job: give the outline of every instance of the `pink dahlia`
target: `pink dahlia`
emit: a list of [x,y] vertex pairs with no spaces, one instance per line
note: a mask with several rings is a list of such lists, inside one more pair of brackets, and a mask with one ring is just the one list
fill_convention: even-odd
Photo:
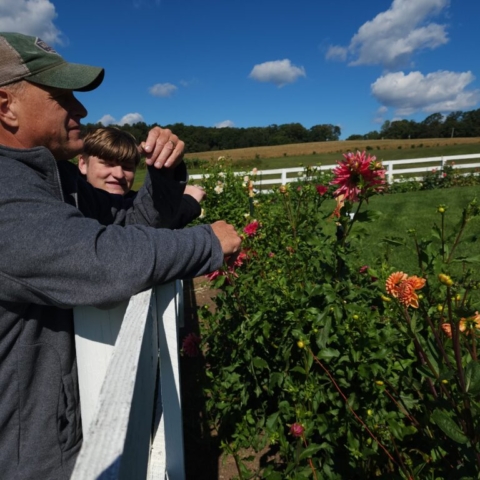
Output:
[[199,347],[201,338],[194,333],[189,333],[184,339],[182,343],[182,350],[187,356],[194,357],[198,356],[200,353],[200,349]]
[[210,273],[205,275],[206,278],[211,281],[215,280],[218,276],[224,275],[224,272],[220,270],[216,270]]
[[337,162],[337,166],[333,171],[335,179],[330,184],[340,186],[334,193],[335,198],[344,195],[344,199],[354,202],[359,201],[360,196],[366,197],[375,192],[383,190],[385,183],[385,170],[380,162],[376,162],[376,157],[368,155],[364,152],[357,151],[356,155],[351,152],[344,154],[344,160]]
[[244,260],[248,258],[247,254],[245,251],[241,251],[237,256],[234,261],[233,266],[235,268],[239,267],[243,265]]
[[290,428],[290,433],[295,437],[302,437],[303,433],[304,433],[305,429],[301,424],[296,422],[297,423],[292,424]]
[[255,220],[246,226],[243,230],[249,237],[255,236],[257,232],[257,231],[260,226],[259,222]]
[[326,194],[328,190],[328,187],[323,185],[316,185],[316,189],[319,195],[322,196]]

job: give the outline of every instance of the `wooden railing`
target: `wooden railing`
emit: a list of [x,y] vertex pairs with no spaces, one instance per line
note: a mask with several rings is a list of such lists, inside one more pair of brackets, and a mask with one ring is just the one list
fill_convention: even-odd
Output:
[[[381,161],[386,170],[387,179],[389,183],[396,181],[403,181],[408,178],[413,179],[419,179],[428,172],[430,172],[434,169],[441,171],[446,164],[451,165],[454,161],[454,168],[462,174],[466,175],[476,169],[480,168],[480,162],[474,160],[480,159],[480,154],[472,154],[448,156],[442,156],[402,160],[393,160]],[[258,170],[252,178],[256,189],[263,191],[276,185],[282,185],[300,180],[306,180],[304,167],[294,167],[290,168],[265,170]],[[314,166],[315,170],[326,171],[332,170],[337,164]],[[204,175],[200,174],[190,175],[190,178],[200,182]],[[253,172],[235,172],[235,175],[241,176],[250,175]],[[413,167],[410,165],[417,165]]]
[[124,480],[148,479],[153,480],[185,480],[181,399],[180,392],[178,326],[183,317],[182,282],[174,282],[136,295],[129,302],[108,310],[99,310],[92,307],[79,307],[74,310],[77,354],[84,440],[72,477],[73,480],[91,480],[95,479]]

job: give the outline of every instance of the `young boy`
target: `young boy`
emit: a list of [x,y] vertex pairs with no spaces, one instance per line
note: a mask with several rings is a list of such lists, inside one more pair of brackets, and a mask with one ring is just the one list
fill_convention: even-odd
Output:
[[[135,196],[137,192],[131,190],[134,182],[136,170],[140,162],[140,155],[135,138],[130,134],[116,127],[109,126],[98,128],[88,133],[84,139],[84,151],[79,157],[78,165],[81,172],[90,184],[109,193],[122,195],[126,198]],[[181,228],[199,216],[201,211],[200,202],[205,196],[204,190],[197,186],[185,185],[185,191],[174,221],[170,224],[170,228]]]

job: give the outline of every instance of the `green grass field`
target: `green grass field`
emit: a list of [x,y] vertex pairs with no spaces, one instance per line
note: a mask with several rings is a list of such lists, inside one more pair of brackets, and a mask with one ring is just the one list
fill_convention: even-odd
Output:
[[[447,233],[456,232],[454,228],[460,221],[463,209],[476,197],[480,197],[480,187],[473,186],[393,194],[372,197],[367,208],[381,212],[380,216],[375,222],[361,224],[361,228],[365,230],[365,235],[362,240],[359,255],[369,264],[373,265],[381,258],[387,256],[390,264],[401,270],[417,272],[417,259],[412,254],[413,241],[406,232],[414,228],[419,239],[431,237],[432,228],[434,224],[440,225],[441,216],[437,211],[438,205],[443,204],[448,207],[445,216],[445,222],[447,229]],[[458,255],[478,255],[480,251],[480,217],[475,217],[467,225],[464,238],[470,240],[461,243],[456,251]],[[407,246],[391,246],[384,242],[386,237],[399,239],[406,242]]]

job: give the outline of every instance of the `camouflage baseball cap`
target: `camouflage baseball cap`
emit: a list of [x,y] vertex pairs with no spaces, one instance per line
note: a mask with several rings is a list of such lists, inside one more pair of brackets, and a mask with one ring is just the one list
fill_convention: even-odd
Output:
[[89,91],[98,87],[104,79],[104,68],[71,63],[66,62],[55,50],[39,38],[16,33],[0,33],[0,87],[21,80],[25,80],[40,85],[76,91]]

